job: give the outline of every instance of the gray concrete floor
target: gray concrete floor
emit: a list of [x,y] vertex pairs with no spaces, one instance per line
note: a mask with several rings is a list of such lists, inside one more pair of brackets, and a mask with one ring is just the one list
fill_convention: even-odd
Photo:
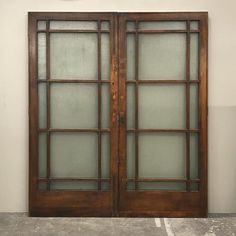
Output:
[[188,218],[190,219],[182,218],[39,218],[33,218],[29,217],[24,213],[0,213],[0,236],[12,236],[17,235],[21,236],[36,235],[43,236],[47,235],[52,236],[56,235],[61,236],[65,236],[69,235],[76,236],[80,235],[83,236],[133,236],[131,235],[138,236],[144,235],[151,236],[228,236],[232,236],[236,235],[236,215],[213,215],[208,218]]

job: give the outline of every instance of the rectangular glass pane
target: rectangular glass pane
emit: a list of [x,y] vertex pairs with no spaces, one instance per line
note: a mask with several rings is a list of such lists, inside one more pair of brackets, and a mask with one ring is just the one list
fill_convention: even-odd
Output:
[[106,133],[103,133],[102,136],[102,178],[109,178],[110,174],[110,134]]
[[133,182],[128,182],[126,188],[128,190],[135,190],[135,183]]
[[149,30],[185,30],[186,28],[186,22],[184,21],[150,21],[146,22],[139,22],[139,29],[144,30],[142,29]]
[[139,127],[142,128],[185,128],[186,122],[186,115],[185,108],[186,110],[185,99],[185,85],[149,85],[145,85],[139,85]]
[[38,63],[38,79],[42,79],[45,80],[46,78],[46,34],[44,33],[38,33],[38,55],[37,59]]
[[47,188],[47,183],[45,182],[39,182],[38,185],[38,189],[41,190],[46,190]]
[[191,133],[190,138],[190,178],[193,179],[197,179],[199,177],[198,172],[198,161],[199,163],[198,154],[198,134],[194,133]]
[[54,181],[56,182],[51,182],[51,186],[50,184],[52,190],[64,190],[62,189],[71,190],[96,190],[97,188],[97,184],[96,182],[88,181],[73,181],[69,182],[69,181],[64,182]]
[[54,177],[97,177],[98,164],[97,153],[97,133],[51,133],[51,176]]
[[186,141],[185,134],[173,133],[139,133],[139,177],[144,177],[173,178],[185,178],[185,167]]
[[63,29],[86,30],[97,30],[97,22],[95,21],[51,21],[50,24],[50,29]]
[[127,84],[127,95],[126,93],[127,101],[127,110],[126,108],[127,116],[127,128],[134,128],[135,126],[135,85],[131,84]]
[[98,107],[97,96],[98,92],[97,85],[93,84],[51,84],[51,126],[54,128],[97,128],[98,111]]
[[128,21],[126,25],[128,31],[129,30],[135,30],[135,22],[131,21]]
[[127,136],[127,177],[130,178],[134,178],[135,176],[135,137],[134,133],[128,133]]
[[109,34],[101,34],[101,66],[101,76],[102,80],[109,80],[110,76],[110,43]]
[[38,30],[46,30],[46,21],[38,21]]
[[128,34],[127,37],[127,80],[134,80],[135,78],[135,36],[132,34]]
[[101,29],[104,30],[109,30],[109,21],[102,21],[101,24]]
[[198,41],[198,34],[195,33],[194,35],[193,32],[190,36],[190,79],[193,80],[198,80],[199,59]]
[[102,120],[101,118],[102,124],[102,128],[109,128],[110,126],[110,88],[109,84],[102,84],[102,113],[101,111]]
[[98,55],[97,42],[97,35],[92,33],[87,34],[77,33],[50,33],[50,51],[51,73],[51,77],[54,79],[73,79],[92,80],[96,80],[97,78],[98,65],[97,64]]
[[110,186],[109,182],[102,182],[101,189],[104,191],[106,191],[110,189]]
[[140,182],[139,185],[139,189],[142,190],[174,190],[185,191],[186,189],[186,184],[181,182]]
[[190,29],[193,30],[198,30],[199,28],[199,22],[197,21],[191,21],[190,25]]
[[45,133],[40,133],[38,137],[38,150],[39,154],[38,160],[39,164],[38,165],[39,167],[38,171],[39,171],[38,175],[40,175],[37,177],[46,177],[47,163],[47,134]]
[[46,84],[44,83],[40,83],[42,84],[38,84],[38,102],[39,120],[39,128],[46,128],[47,124],[47,112],[46,93]]
[[198,103],[199,105],[198,98],[199,100],[198,95],[198,85],[196,84],[191,84],[190,87],[190,128],[198,128]]
[[186,54],[186,38],[185,34],[180,34],[175,33],[171,34],[140,34],[139,39],[139,80],[185,80]]
[[190,188],[191,191],[199,191],[199,184],[197,183],[191,183]]

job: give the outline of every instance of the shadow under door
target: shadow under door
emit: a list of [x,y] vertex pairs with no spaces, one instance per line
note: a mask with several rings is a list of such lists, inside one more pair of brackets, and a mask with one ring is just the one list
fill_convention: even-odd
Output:
[[34,216],[152,216],[195,217],[206,216],[207,212],[207,13],[49,13],[35,12],[29,14],[29,114],[30,118],[29,203],[29,215]]

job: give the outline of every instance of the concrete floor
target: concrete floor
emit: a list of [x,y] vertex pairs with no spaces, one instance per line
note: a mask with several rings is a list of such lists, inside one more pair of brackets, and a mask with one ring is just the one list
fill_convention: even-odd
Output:
[[236,235],[236,215],[214,215],[206,219],[202,218],[197,219],[197,218],[188,219],[184,218],[110,218],[33,218],[27,217],[27,214],[23,213],[0,213],[0,236],[15,236],[13,235],[26,236],[36,235],[43,236],[65,236],[69,235],[76,236],[120,236],[144,236],[201,236],[232,236]]

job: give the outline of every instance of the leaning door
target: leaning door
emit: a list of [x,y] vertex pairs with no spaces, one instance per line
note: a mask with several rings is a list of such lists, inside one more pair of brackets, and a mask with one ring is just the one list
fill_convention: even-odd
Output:
[[117,151],[117,99],[116,54],[114,45],[115,41],[115,23],[113,15],[109,13],[29,13],[29,41],[30,111],[30,192],[29,212],[31,216],[111,216],[114,212],[114,197],[116,178],[115,160]]
[[207,72],[207,13],[124,13],[119,16],[119,110],[120,119],[119,152],[120,163],[119,168],[119,216],[171,216],[175,217],[192,216],[205,216],[207,212]]

